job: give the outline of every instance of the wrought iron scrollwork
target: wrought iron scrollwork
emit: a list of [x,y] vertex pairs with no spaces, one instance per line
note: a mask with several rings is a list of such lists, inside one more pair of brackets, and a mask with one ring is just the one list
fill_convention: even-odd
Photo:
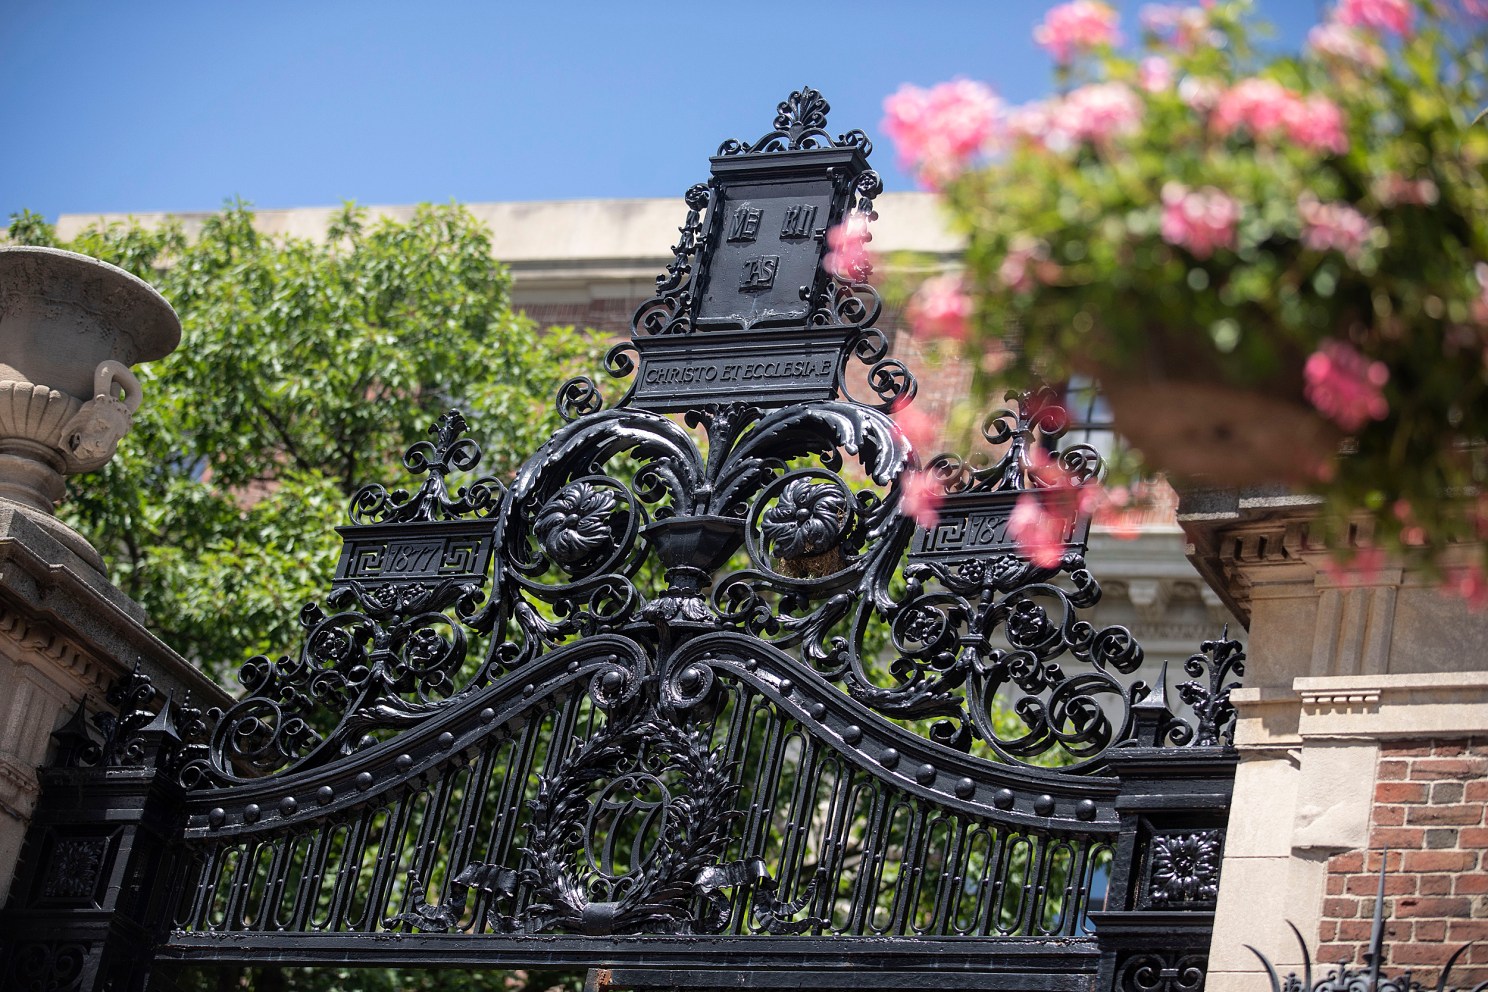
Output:
[[[914,399],[916,384],[874,324],[881,307],[866,266],[830,273],[820,257],[822,232],[749,187],[758,169],[798,168],[819,200],[790,207],[806,217],[827,203],[833,217],[866,227],[882,185],[861,156],[865,141],[825,138],[826,103],[808,87],[781,104],[775,130],[751,146],[727,144],[724,155],[794,153],[725,169],[687,193],[688,214],[657,295],[637,313],[634,340],[610,351],[609,372],[637,377],[628,395],[608,408],[591,378],[575,378],[559,391],[563,427],[505,485],[486,477],[452,490],[451,476],[476,470],[480,454],[459,412],[447,413],[405,457],[406,468],[425,477],[415,493],[369,485],[356,495],[332,596],[302,612],[305,644],[296,658],[254,658],[242,670],[248,696],[212,723],[212,752],[201,773],[218,780],[323,764],[435,717],[457,700],[582,638],[615,635],[660,658],[699,633],[727,631],[753,636],[798,659],[864,706],[892,719],[927,722],[931,740],[1025,766],[1056,759],[1093,771],[1109,748],[1132,738],[1132,711],[1151,691],[1137,678],[1143,650],[1124,627],[1097,628],[1078,613],[1097,604],[1102,591],[1083,558],[1089,519],[1083,499],[1104,471],[1099,454],[1087,444],[1060,445],[1071,419],[1051,388],[1009,394],[981,431],[998,457],[984,464],[939,455],[924,467],[944,498],[935,527],[919,528],[900,511],[907,474],[921,459],[887,414]],[[738,297],[730,288],[719,333],[692,334],[707,256],[735,236],[708,212],[724,201],[743,218],[736,239],[751,253],[763,203],[777,210],[768,251],[785,253],[794,243],[815,268],[799,324],[772,329],[771,348],[823,348],[809,361],[772,359],[730,368],[717,357],[748,342],[728,320]],[[1193,680],[1177,687],[1197,722],[1167,726],[1170,742],[1207,746],[1226,741],[1233,719],[1228,678],[1243,671],[1237,644],[1221,638],[1185,666]],[[1027,503],[1058,523],[1055,554],[1030,557],[1013,537],[1013,512]],[[726,385],[682,406],[697,381],[735,375],[789,380],[780,396],[759,385],[734,398]],[[850,362],[866,364],[872,399],[853,400],[845,376]],[[841,168],[798,165],[818,151]],[[644,378],[646,389],[677,388],[633,403]],[[313,715],[328,709],[337,716],[329,729]]]
[[178,766],[188,752],[199,749],[183,748],[183,736],[178,726],[183,719],[193,731],[201,712],[191,707],[189,697],[176,705],[170,697],[164,698],[137,663],[129,674],[115,682],[105,694],[105,700],[112,710],[104,710],[88,717],[86,699],[81,701],[66,724],[52,734],[59,746],[58,767],[110,769],[151,766],[171,771]]
[[199,718],[211,735],[210,749],[187,760],[182,779],[192,784],[235,780],[307,761],[323,762],[373,743],[378,732],[412,727],[447,707],[459,695],[490,680],[483,670],[466,671],[470,621],[483,602],[498,513],[506,490],[495,478],[481,477],[451,492],[448,476],[477,469],[482,454],[461,413],[450,410],[429,429],[430,440],[417,442],[404,454],[403,465],[412,473],[426,477],[415,493],[368,484],[351,499],[352,527],[340,529],[346,542],[331,593],[323,606],[311,602],[299,614],[305,638],[297,656],[273,660],[262,655],[244,663],[239,676],[248,694],[232,707]]
[[1133,955],[1123,964],[1117,976],[1116,985],[1117,992],[1202,992],[1207,970],[1207,955],[1200,953],[1184,954],[1145,953]]
[[499,504],[504,489],[494,477],[482,477],[450,494],[446,479],[451,472],[467,472],[477,467],[481,457],[479,445],[471,438],[464,436],[468,426],[460,411],[453,410],[440,417],[428,430],[432,440],[416,442],[403,456],[403,465],[414,475],[425,474],[425,480],[413,495],[402,489],[390,492],[380,484],[367,484],[353,496],[349,513],[353,524],[403,523],[491,516]]
[[819,91],[806,85],[778,105],[773,130],[751,144],[731,138],[720,145],[717,154],[723,156],[758,154],[826,147],[850,147],[862,149],[864,155],[871,154],[872,146],[864,131],[855,129],[833,139],[825,129],[830,106]]
[[[549,774],[539,775],[519,868],[478,862],[465,865],[454,881],[447,903],[429,905],[418,875],[408,877],[413,907],[387,920],[385,926],[443,933],[455,927],[463,914],[471,888],[486,896],[484,925],[498,933],[567,931],[595,936],[629,933],[719,933],[732,922],[732,907],[724,892],[744,885],[754,887],[754,916],[764,933],[798,933],[822,924],[814,917],[794,919],[816,894],[816,881],[793,903],[778,899],[774,882],[758,857],[729,863],[722,860],[741,815],[735,803],[739,787],[729,760],[700,732],[657,707],[655,696],[617,695],[609,672],[591,687],[597,701],[612,707],[611,717],[595,735],[572,743],[564,760]],[[519,886],[529,895],[520,909],[514,902]]]
[[[708,184],[696,184],[689,188],[685,196],[688,212],[679,232],[679,241],[672,247],[673,259],[667,266],[665,273],[656,279],[656,296],[641,305],[633,316],[632,325],[637,334],[657,335],[691,334],[694,296],[698,282],[698,264],[703,242],[703,214],[714,195]],[[612,370],[612,374],[627,375],[631,368],[621,371]]]
[[1176,687],[1180,697],[1192,710],[1193,721],[1175,720],[1169,742],[1174,745],[1212,746],[1233,744],[1237,713],[1230,699],[1231,691],[1240,687],[1239,678],[1245,674],[1245,653],[1240,642],[1229,638],[1227,626],[1218,639],[1202,642],[1201,651],[1185,661],[1184,670],[1191,678]]
[[[471,519],[444,517],[450,506],[465,507],[484,532],[462,532],[472,564],[442,580],[357,566],[365,540],[385,559],[414,538],[349,527],[342,571],[326,609],[312,605],[301,615],[307,638],[299,658],[250,661],[242,675],[251,693],[216,724],[212,767],[218,776],[329,760],[364,745],[380,729],[408,729],[442,710],[453,699],[580,637],[615,633],[668,646],[698,631],[729,630],[756,636],[797,656],[861,703],[891,718],[931,721],[931,739],[967,751],[978,739],[1005,762],[1037,765],[1055,751],[1079,767],[1098,767],[1105,750],[1130,737],[1133,709],[1150,691],[1134,675],[1144,660],[1140,645],[1123,627],[1096,628],[1077,613],[1099,602],[1100,586],[1085,564],[1077,494],[1100,475],[1099,457],[1087,447],[1054,448],[1069,419],[1050,392],[1039,390],[991,416],[983,433],[1006,450],[985,468],[941,456],[927,469],[946,491],[937,526],[919,529],[898,511],[905,471],[915,454],[884,412],[859,403],[822,402],[769,411],[750,404],[714,404],[690,412],[681,424],[653,412],[622,407],[583,415],[560,430],[519,472],[494,509],[461,494],[446,500],[442,469],[423,497],[396,498],[397,505],[431,507],[419,533],[472,526]],[[1180,693],[1195,711],[1195,726],[1172,721],[1171,742],[1208,745],[1226,740],[1233,721],[1229,678],[1244,671],[1238,644],[1223,638],[1189,661]],[[1007,533],[1018,500],[1045,498],[1069,519],[1063,549],[1054,560],[1030,560]],[[409,464],[474,468],[447,430],[443,441]],[[329,703],[342,716],[328,735],[311,726],[310,712]],[[661,566],[662,585],[642,590],[635,580],[648,560]],[[874,630],[885,630],[892,654],[885,662],[870,646]],[[489,640],[486,656],[467,662],[468,646],[476,636]]]

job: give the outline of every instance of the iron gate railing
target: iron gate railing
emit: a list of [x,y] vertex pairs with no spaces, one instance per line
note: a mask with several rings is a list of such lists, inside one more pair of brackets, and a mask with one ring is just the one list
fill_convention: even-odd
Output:
[[[614,986],[935,986],[1189,992],[1202,986],[1233,774],[1231,678],[1244,670],[1238,643],[1220,637],[1187,663],[1184,719],[1168,707],[1166,673],[1150,688],[1136,678],[1143,652],[1126,630],[1080,619],[1101,593],[1083,558],[1087,522],[1069,495],[1100,476],[1100,457],[1085,445],[1056,450],[1069,418],[1047,388],[1014,397],[984,428],[1000,459],[981,468],[944,456],[925,467],[889,414],[914,398],[914,377],[888,354],[866,265],[824,263],[829,229],[868,222],[878,185],[861,132],[830,138],[820,95],[806,88],[781,105],[775,130],[754,144],[724,143],[709,184],[692,188],[674,262],[606,365],[631,386],[611,408],[591,379],[572,380],[558,396],[566,425],[507,483],[472,476],[481,455],[458,412],[445,415],[403,461],[423,481],[412,494],[371,485],[356,495],[330,597],[303,610],[304,644],[298,655],[244,666],[245,698],[223,713],[162,701],[142,675],[121,687],[99,741],[79,712],[49,770],[5,923],[4,975],[19,989],[139,989],[177,963],[600,967]],[[1068,512],[1058,561],[1030,561],[1007,533],[1015,506],[1031,499]],[[933,527],[902,513],[908,490],[931,485],[940,504]],[[851,400],[850,370],[864,365],[873,402]]]

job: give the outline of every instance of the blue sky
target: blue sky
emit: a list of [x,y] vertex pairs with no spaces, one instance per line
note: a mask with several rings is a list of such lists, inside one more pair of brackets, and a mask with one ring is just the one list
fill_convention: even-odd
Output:
[[[206,210],[236,195],[265,208],[324,205],[350,199],[369,204],[679,195],[708,172],[706,158],[725,137],[753,140],[769,128],[775,103],[806,82],[830,100],[833,133],[861,126],[876,140],[875,162],[890,189],[912,188],[878,129],[883,98],[905,81],[925,85],[957,76],[986,80],[1010,102],[1036,98],[1051,87],[1050,65],[1029,35],[1051,3],[1022,0],[693,3],[531,3],[352,0],[239,3],[0,0],[0,135],[0,220],[25,207],[54,219],[60,213]],[[1280,27],[1279,42],[1295,47],[1319,13],[1315,0],[1261,0],[1260,9]],[[1140,2],[1121,2],[1123,25],[1135,36]]]

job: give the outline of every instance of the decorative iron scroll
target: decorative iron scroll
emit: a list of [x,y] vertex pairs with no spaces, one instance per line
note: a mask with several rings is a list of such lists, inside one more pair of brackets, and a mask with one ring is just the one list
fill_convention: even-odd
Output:
[[[919,529],[899,512],[902,472],[915,456],[894,422],[875,408],[840,402],[802,404],[771,412],[736,403],[690,411],[683,426],[649,411],[622,409],[592,413],[564,427],[503,491],[488,479],[444,497],[444,469],[457,445],[468,469],[480,456],[451,413],[407,457],[415,471],[434,466],[421,494],[358,495],[353,506],[422,506],[429,519],[341,528],[346,544],[327,610],[311,605],[302,613],[306,641],[297,659],[255,659],[243,668],[249,695],[214,721],[210,759],[191,762],[187,779],[231,782],[249,774],[320,765],[435,717],[508,672],[513,678],[544,654],[585,637],[614,633],[668,650],[703,631],[734,631],[784,650],[866,707],[898,720],[932,720],[930,739],[966,751],[980,741],[1008,763],[1038,763],[1052,752],[1087,768],[1131,735],[1132,709],[1150,690],[1130,677],[1143,662],[1142,649],[1123,627],[1096,628],[1076,614],[1099,601],[1100,587],[1084,564],[1083,521],[1071,522],[1071,539],[1056,563],[1042,565],[1016,552],[1002,527],[968,526],[965,521],[1053,491],[1041,466],[1063,465],[1065,485],[1077,487],[1098,477],[1099,458],[1089,449],[1054,450],[1068,417],[1047,390],[1019,397],[989,418],[986,436],[1008,450],[991,468],[974,469],[944,455],[929,466],[946,490],[938,525]],[[1177,687],[1196,719],[1169,721],[1171,743],[1217,743],[1234,720],[1224,679],[1243,670],[1238,643],[1221,639],[1186,664],[1194,680]],[[653,591],[636,584],[648,561],[660,567],[665,581]],[[1011,704],[1021,729],[1008,737],[1002,706]],[[487,644],[483,657],[468,656],[476,641]],[[949,554],[945,533],[962,535]],[[472,502],[470,491],[502,495]],[[888,656],[873,638],[886,631]],[[890,591],[900,573],[906,591]]]

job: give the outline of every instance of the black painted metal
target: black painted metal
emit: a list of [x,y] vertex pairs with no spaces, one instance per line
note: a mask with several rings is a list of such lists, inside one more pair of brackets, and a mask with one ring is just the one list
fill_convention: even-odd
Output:
[[[1071,511],[1059,562],[1042,567],[1019,555],[1006,526],[1017,500],[1062,498],[1100,476],[1099,456],[1083,445],[1051,454],[1069,422],[1054,393],[1037,389],[990,416],[984,434],[1005,455],[983,469],[943,455],[924,469],[944,494],[938,525],[921,530],[899,510],[919,458],[888,412],[914,398],[914,380],[887,352],[867,271],[828,273],[822,261],[826,225],[869,215],[877,188],[861,133],[829,139],[821,96],[807,88],[781,105],[775,130],[754,144],[724,143],[707,186],[693,188],[676,260],[608,367],[636,381],[612,408],[588,378],[559,392],[566,424],[511,480],[451,481],[478,468],[480,452],[452,411],[403,460],[423,481],[413,494],[370,486],[357,493],[330,597],[303,610],[299,655],[244,666],[245,697],[223,713],[164,703],[139,675],[123,687],[102,745],[75,721],[47,782],[5,927],[9,980],[40,989],[142,988],[151,962],[584,965],[607,969],[612,987],[831,984],[931,985],[946,971],[963,987],[1144,990],[1142,954],[1202,977],[1233,771],[1228,679],[1244,670],[1238,644],[1221,637],[1186,664],[1188,721],[1167,706],[1166,672],[1153,688],[1136,679],[1143,652],[1124,628],[1097,629],[1077,614],[1101,595],[1083,557],[1088,520]],[[846,369],[866,361],[873,404],[848,398]],[[1022,727],[1010,736],[995,716],[1009,705]]]

